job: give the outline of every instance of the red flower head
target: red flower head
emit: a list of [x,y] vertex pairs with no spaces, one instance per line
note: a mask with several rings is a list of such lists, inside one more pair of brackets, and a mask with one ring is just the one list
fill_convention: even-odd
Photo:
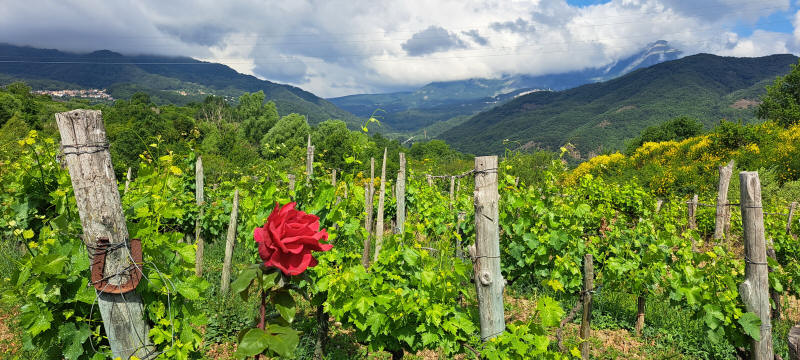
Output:
[[281,207],[276,203],[274,208],[263,227],[255,227],[254,232],[254,238],[258,246],[259,254],[266,267],[273,266],[279,269],[286,275],[299,275],[309,267],[317,266],[318,261],[311,256],[311,251],[329,251],[334,245],[321,243],[322,239],[327,240],[328,235],[325,229],[319,231],[319,220],[318,216],[300,211],[295,209],[296,203],[291,202]]

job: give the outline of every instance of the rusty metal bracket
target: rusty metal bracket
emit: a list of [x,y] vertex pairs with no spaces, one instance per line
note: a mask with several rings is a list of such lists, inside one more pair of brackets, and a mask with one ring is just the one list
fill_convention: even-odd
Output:
[[115,274],[103,277],[107,253],[121,247],[126,244],[111,245],[108,238],[98,238],[97,244],[95,245],[91,265],[91,283],[99,292],[115,294],[122,294],[134,290],[138,285],[142,276],[141,265],[142,267],[142,249],[140,239],[131,239],[129,246],[131,257],[134,263],[122,271],[122,273],[129,272],[129,279],[123,284],[118,285],[110,284],[108,280],[120,274]]

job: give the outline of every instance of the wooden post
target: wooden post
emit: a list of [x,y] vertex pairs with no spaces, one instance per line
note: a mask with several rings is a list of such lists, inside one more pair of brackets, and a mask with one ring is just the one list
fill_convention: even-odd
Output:
[[130,184],[132,179],[132,169],[130,166],[127,171],[126,177],[126,181],[124,189],[124,193],[127,193],[129,189]]
[[645,317],[646,301],[645,293],[644,292],[637,297],[637,319],[635,325],[635,332],[637,336],[641,336],[642,330],[643,330]]
[[461,178],[459,178],[461,177],[457,178],[456,189],[456,194],[460,193],[460,188]]
[[789,360],[800,360],[800,325],[795,325],[797,326],[792,327],[789,332],[787,338],[788,338],[789,356]]
[[[771,287],[769,287],[770,297],[774,304],[774,308],[771,314],[772,319],[778,320],[781,318],[782,308],[782,294],[776,291]],[[774,244],[772,238],[768,238],[767,242],[766,255],[773,260],[777,261],[776,253],[774,249]],[[772,273],[774,271],[773,267],[769,266],[768,269],[768,273]]]
[[656,204],[655,213],[659,213],[663,205],[663,199],[658,199]]
[[792,226],[793,214],[797,206],[797,202],[792,202],[789,207],[788,217],[786,227],[786,232],[788,235],[792,235]]
[[[110,244],[127,243],[129,236],[122,208],[118,186],[111,163],[111,158],[101,112],[97,110],[75,110],[55,114],[57,124],[61,137],[62,149],[73,187],[83,232],[83,240],[89,248],[96,247],[99,238],[107,238]],[[144,306],[140,295],[135,290],[120,294],[98,292],[97,303],[113,356],[127,359],[133,356],[145,359],[153,350],[149,340],[149,330],[144,318]],[[125,270],[131,265],[131,258],[128,246],[123,246],[107,253],[105,261],[104,277],[108,277],[108,284],[119,285],[126,283],[130,277],[130,272]]]
[[719,177],[717,201],[716,205],[715,228],[713,239],[718,241],[725,237],[726,220],[729,219],[727,214],[730,210],[727,198],[730,180],[735,162],[732,160],[725,166],[719,166]]
[[365,183],[364,185],[365,199],[365,224],[364,224],[367,235],[364,240],[364,243],[362,257],[362,265],[366,268],[370,267],[369,266],[371,227],[372,201],[372,197],[370,193],[370,185]]
[[332,170],[331,179],[331,184],[335,191],[336,188],[337,178],[337,170],[335,169]]
[[449,209],[452,211],[454,207],[454,200],[455,180],[455,176],[451,176],[450,178],[449,199]]
[[[288,187],[290,194],[294,192],[296,179],[295,175],[291,174],[287,174],[288,183]],[[294,197],[292,196],[291,196],[292,198]]]
[[405,191],[406,161],[404,153],[400,152],[399,155],[399,170],[397,176],[396,189],[397,187],[396,196],[396,221],[395,234],[401,234],[404,232],[405,212]]
[[747,310],[756,314],[761,320],[761,340],[752,340],[752,360],[773,360],[773,352],[771,328],[768,273],[760,182],[757,172],[740,172],[740,203],[743,227],[745,258],[745,281],[739,285],[740,294]]
[[698,196],[696,193],[691,200],[687,204],[687,209],[688,225],[689,229],[697,229],[696,218],[696,213],[698,205]]
[[381,174],[381,178],[378,208],[375,231],[376,235],[376,239],[374,255],[374,261],[377,261],[382,247],[384,228],[384,206],[386,189],[385,187],[387,154],[387,150],[385,147],[383,158]]
[[581,341],[580,346],[581,356],[583,360],[589,360],[590,345],[589,341],[591,329],[591,316],[592,294],[594,290],[593,280],[594,276],[593,269],[593,259],[592,254],[585,254],[584,259],[584,286],[583,307],[583,311],[580,332]]
[[311,137],[309,133],[308,138],[307,150],[306,169],[306,183],[309,184],[310,180],[313,176],[313,165],[314,151],[314,147],[311,143]]
[[427,180],[428,186],[433,186],[433,179],[431,175],[430,174],[426,174],[426,178]]
[[203,267],[204,240],[202,237],[202,231],[201,220],[204,215],[204,173],[202,159],[199,155],[196,161],[196,180],[196,203],[199,209],[198,217],[195,223],[195,239],[196,247],[195,270],[196,277],[202,277]]
[[503,300],[503,293],[505,282],[501,275],[499,240],[499,199],[497,175],[498,160],[496,156],[475,157],[475,190],[474,195],[475,217],[475,245],[470,248],[470,254],[473,260],[474,274],[479,309],[481,341],[486,341],[501,334],[505,330]]
[[222,270],[221,285],[220,289],[222,294],[226,294],[229,290],[231,270],[231,263],[236,239],[238,211],[239,195],[238,189],[236,189],[234,193],[233,201],[229,224],[227,233],[226,244],[223,267]]

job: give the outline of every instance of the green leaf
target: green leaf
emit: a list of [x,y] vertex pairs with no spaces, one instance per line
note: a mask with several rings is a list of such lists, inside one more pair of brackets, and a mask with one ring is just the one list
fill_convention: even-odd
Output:
[[235,293],[239,294],[242,298],[246,300],[249,288],[253,281],[260,271],[256,268],[246,268],[239,273],[237,277],[230,285],[231,290]]
[[267,331],[266,341],[270,350],[282,357],[291,357],[293,354],[299,342],[299,333],[291,328],[272,324],[267,327],[266,333]]
[[538,299],[537,307],[542,324],[542,326],[546,327],[550,327],[557,326],[564,314],[564,310],[559,306],[558,302],[550,297],[545,296]]
[[188,300],[196,300],[200,298],[200,295],[197,289],[190,285],[182,282],[178,282],[176,286],[177,291]]
[[745,333],[757,341],[761,341],[760,325],[761,327],[761,319],[755,313],[751,312],[747,312],[742,315],[738,320],[738,322],[742,327]]
[[58,336],[62,346],[63,346],[63,354],[65,359],[70,360],[77,359],[84,353],[83,344],[90,335],[91,333],[86,323],[80,323],[80,329],[76,328],[75,323],[63,323],[59,328]]
[[34,265],[34,269],[40,272],[54,275],[61,274],[64,266],[68,258],[65,256],[57,256],[53,253],[41,258],[37,258],[36,264]]
[[295,300],[287,290],[282,290],[272,294],[272,301],[275,306],[281,317],[289,323],[292,323],[296,312],[296,307]]
[[256,328],[246,331],[240,340],[235,356],[241,358],[260,354],[269,346],[267,334],[263,330]]

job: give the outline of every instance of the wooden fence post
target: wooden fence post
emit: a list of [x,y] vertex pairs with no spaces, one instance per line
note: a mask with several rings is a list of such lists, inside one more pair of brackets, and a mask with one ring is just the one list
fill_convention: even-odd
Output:
[[433,179],[431,175],[430,174],[426,174],[426,178],[427,180],[428,186],[433,186]]
[[372,204],[371,195],[369,189],[369,185],[365,183],[364,185],[365,201],[365,224],[364,224],[367,235],[364,240],[364,243],[362,257],[362,264],[365,268],[369,267],[370,246],[371,228],[371,220]]
[[743,227],[745,258],[745,281],[739,285],[740,294],[747,310],[756,314],[761,319],[760,340],[752,340],[752,360],[773,360],[773,352],[771,328],[768,273],[760,182],[757,172],[740,172],[740,203]]
[[505,330],[503,300],[502,294],[506,283],[501,274],[499,240],[499,219],[498,166],[498,156],[475,157],[475,190],[474,195],[475,217],[475,245],[470,247],[470,254],[473,260],[474,276],[478,300],[480,323],[480,334],[482,341],[486,341],[501,334]]
[[382,247],[384,227],[384,209],[386,186],[385,188],[387,154],[387,150],[385,147],[383,157],[380,188],[377,217],[375,230],[376,238],[374,257],[374,261],[377,261]]
[[335,192],[337,180],[337,170],[335,169],[332,170],[331,179],[331,184]]
[[581,341],[580,346],[580,350],[582,359],[587,360],[589,359],[590,345],[589,341],[591,330],[591,316],[592,294],[594,290],[593,280],[594,276],[593,269],[593,259],[592,254],[585,254],[584,259],[584,284],[583,311],[580,332]]
[[290,195],[291,198],[294,199],[294,196],[290,194],[294,193],[295,187],[296,178],[295,175],[291,174],[287,174],[288,183],[288,187]]
[[789,207],[788,217],[786,227],[786,232],[788,235],[792,235],[792,226],[793,214],[797,206],[797,202],[792,202]]
[[129,166],[127,172],[126,177],[126,181],[124,189],[124,193],[127,193],[129,189],[130,184],[132,179],[132,168],[130,167]]
[[697,229],[696,218],[696,213],[698,205],[698,195],[694,194],[693,198],[687,203],[687,211],[688,225],[689,229]]
[[234,193],[233,201],[229,224],[227,233],[226,244],[223,267],[222,270],[221,285],[220,289],[222,294],[226,294],[229,290],[231,270],[231,264],[236,238],[238,213],[239,193],[237,188]]
[[730,180],[734,165],[734,160],[732,160],[725,166],[719,166],[719,175],[718,190],[716,208],[714,240],[720,240],[724,238],[726,234],[725,233],[726,222],[729,218],[727,213],[730,212],[730,207],[727,199]]
[[204,215],[204,172],[202,158],[198,155],[196,162],[195,176],[196,196],[196,203],[199,209],[198,217],[195,223],[195,239],[196,247],[195,270],[196,276],[201,277],[203,272],[204,239],[202,237],[202,227],[201,220]]
[[[122,208],[118,186],[111,163],[111,158],[101,112],[97,110],[75,110],[55,114],[57,124],[61,138],[61,146],[71,179],[83,231],[83,240],[89,249],[96,248],[99,238],[107,238],[110,244],[126,243],[127,245],[107,252],[103,277],[108,279],[109,285],[120,285],[128,282],[132,273],[126,269],[131,265],[127,226]],[[153,350],[149,340],[149,330],[144,318],[144,305],[139,294],[133,290],[122,294],[98,292],[97,303],[113,355],[125,359],[134,356],[145,359]]]
[[397,176],[397,181],[396,185],[397,189],[396,194],[396,221],[395,234],[401,234],[404,232],[405,212],[405,188],[406,166],[405,154],[401,151],[399,154],[399,170]]
[[787,338],[788,338],[789,356],[789,360],[800,360],[800,325],[795,325],[797,326],[792,327],[789,332]]
[[313,176],[313,169],[314,147],[311,143],[311,137],[309,133],[308,138],[307,150],[306,169],[306,184],[310,184],[310,180]]
[[658,199],[656,204],[655,213],[659,213],[663,205],[664,200],[662,199]]
[[454,207],[454,200],[455,180],[455,176],[451,176],[450,179],[449,198],[450,204],[449,209],[452,211]]
[[644,292],[637,297],[637,317],[635,325],[635,332],[637,336],[640,336],[642,332],[644,326],[646,305],[646,297]]

